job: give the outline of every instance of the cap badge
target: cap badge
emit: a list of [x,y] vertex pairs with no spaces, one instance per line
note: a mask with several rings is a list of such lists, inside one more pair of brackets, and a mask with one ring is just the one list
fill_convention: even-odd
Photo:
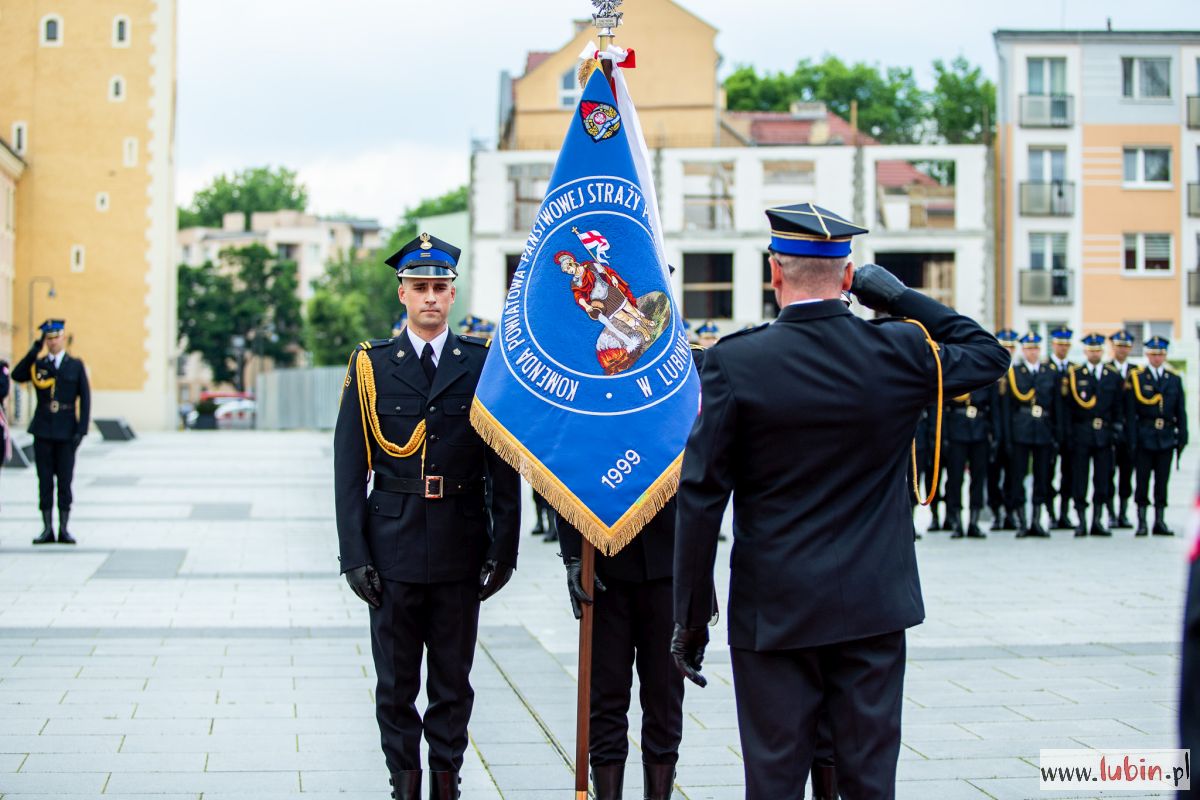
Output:
[[420,249],[425,250],[430,250],[433,246],[430,240],[430,236],[428,233],[422,232],[419,237],[421,242]]

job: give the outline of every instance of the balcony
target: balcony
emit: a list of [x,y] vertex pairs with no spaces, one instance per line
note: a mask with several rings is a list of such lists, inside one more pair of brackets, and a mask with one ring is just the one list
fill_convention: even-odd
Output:
[[1073,95],[1020,95],[1020,126],[1028,128],[1071,128],[1074,123]]
[[1200,96],[1193,95],[1186,98],[1187,104],[1187,127],[1190,129],[1200,129]]
[[1021,182],[1020,187],[1020,214],[1027,216],[1044,216],[1065,217],[1074,215],[1075,183],[1065,181],[1051,181],[1049,182]]
[[1188,302],[1189,306],[1200,306],[1200,267],[1195,270],[1187,272],[1187,282]]
[[1020,271],[1020,303],[1027,305],[1068,305],[1073,303],[1073,270],[1042,270],[1026,269]]
[[1200,217],[1200,183],[1189,183],[1187,187],[1188,189],[1188,215],[1191,217]]

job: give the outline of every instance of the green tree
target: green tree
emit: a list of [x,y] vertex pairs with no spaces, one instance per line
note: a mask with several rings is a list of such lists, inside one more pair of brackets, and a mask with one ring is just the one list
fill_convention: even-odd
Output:
[[303,328],[298,290],[297,266],[294,261],[277,259],[265,246],[255,244],[222,252],[219,265],[208,262],[198,267],[180,265],[178,286],[178,330],[187,352],[197,352],[210,367],[217,382],[230,382],[243,389],[243,370],[248,357],[264,356],[283,366],[292,364],[300,344]]
[[246,229],[249,230],[250,215],[256,211],[306,210],[308,200],[307,188],[298,182],[296,172],[287,168],[255,167],[236,172],[230,178],[223,174],[216,177],[211,185],[195,193],[189,208],[180,208],[178,214],[180,228],[201,226],[221,228],[225,213],[238,211],[246,214]]
[[386,248],[392,253],[418,235],[417,222],[423,218],[468,210],[468,185],[462,185],[437,197],[423,200],[414,207],[408,209],[389,238]]
[[960,55],[947,65],[941,60],[934,60],[935,84],[931,97],[931,114],[939,137],[949,144],[974,144],[987,142],[994,131],[996,107],[996,86],[985,78],[980,67],[972,65]]

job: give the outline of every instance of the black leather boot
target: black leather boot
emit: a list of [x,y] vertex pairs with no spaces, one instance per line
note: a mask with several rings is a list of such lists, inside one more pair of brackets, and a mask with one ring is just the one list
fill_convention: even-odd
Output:
[[949,510],[948,508],[946,516],[946,529],[952,532],[950,538],[957,539],[965,537],[961,516],[961,511],[957,509]]
[[1128,498],[1120,500],[1119,511],[1116,524],[1112,526],[1116,528],[1127,529],[1134,528],[1127,514],[1128,506]]
[[67,529],[69,516],[69,511],[60,509],[59,515],[60,517],[58,539],[58,543],[73,545],[77,543]]
[[622,800],[624,772],[625,766],[623,763],[592,766],[592,780],[595,791],[595,800]]
[[1090,536],[1107,537],[1111,537],[1112,533],[1110,529],[1104,526],[1102,521],[1099,507],[1098,506],[1093,510],[1092,522],[1090,532]]
[[1017,530],[1018,521],[1015,513],[1013,509],[1009,508],[1005,510],[1005,526],[1002,530]]
[[968,526],[966,534],[968,538],[986,538],[986,534],[980,529],[979,521],[981,514],[981,509],[971,509],[969,519]]
[[32,544],[38,545],[55,543],[55,537],[53,529],[53,510],[44,510],[42,516],[44,525],[42,531],[39,536],[32,540]]
[[837,800],[838,796],[835,765],[829,764],[818,764],[813,765],[812,775],[813,800]]
[[420,800],[422,770],[407,770],[390,774],[389,784],[393,787],[390,797],[394,800]]
[[931,523],[926,532],[935,532],[944,530],[943,526],[939,519],[939,510],[936,501],[930,505],[931,517]]
[[1149,535],[1148,523],[1147,525],[1148,507],[1138,505],[1137,512],[1138,522],[1135,536],[1141,537]]
[[1152,530],[1152,534],[1156,536],[1175,536],[1174,531],[1167,526],[1165,522],[1165,506],[1156,506],[1155,513],[1155,521]]
[[644,800],[669,800],[672,794],[675,775],[675,766],[670,764],[655,764],[643,763],[644,781]]
[[1071,529],[1075,527],[1072,523],[1070,517],[1067,498],[1060,501],[1060,509],[1059,516],[1055,519],[1052,503],[1049,510],[1052,522],[1051,529]]
[[1088,529],[1086,523],[1086,507],[1077,507],[1076,512],[1078,521],[1074,528],[1074,536],[1078,538],[1081,537],[1086,537],[1088,534]]
[[431,771],[430,791],[429,796],[430,800],[457,800],[460,796],[459,788],[460,780],[458,772],[454,771]]
[[1032,519],[1027,535],[1036,538],[1049,538],[1050,534],[1043,526],[1041,520],[1041,515],[1043,510],[1041,506],[1033,506]]
[[1016,538],[1026,538],[1029,534],[1029,532],[1024,507],[1014,510],[1015,521]]

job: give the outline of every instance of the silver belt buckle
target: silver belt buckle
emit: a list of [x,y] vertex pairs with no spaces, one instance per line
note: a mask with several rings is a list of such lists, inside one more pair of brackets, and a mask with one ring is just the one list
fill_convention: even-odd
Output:
[[443,499],[444,484],[442,476],[425,476],[424,481],[425,488],[424,497],[427,499]]
[[60,403],[56,400],[51,400],[49,408],[51,413],[57,413],[60,409]]
[[1165,419],[1160,417],[1155,419],[1154,427],[1158,430],[1163,430],[1165,427]]
[[967,418],[972,419],[976,418],[978,414],[978,408],[974,406],[966,406],[966,414]]
[[1093,430],[1101,430],[1103,427],[1103,419],[1099,418],[1094,418],[1092,424]]
[[1033,405],[1031,409],[1031,413],[1034,418],[1041,418],[1043,415],[1043,408],[1039,405]]

